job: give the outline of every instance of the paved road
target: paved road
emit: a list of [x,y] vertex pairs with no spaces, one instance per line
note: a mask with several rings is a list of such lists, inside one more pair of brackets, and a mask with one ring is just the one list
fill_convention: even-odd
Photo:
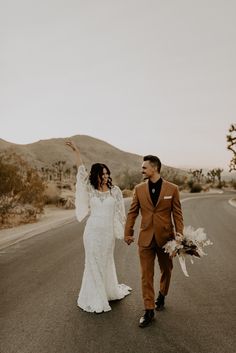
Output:
[[[137,324],[142,311],[139,266],[136,245],[129,247],[117,240],[115,255],[119,280],[133,287],[132,294],[121,301],[111,303],[113,311],[103,314],[87,314],[75,306],[82,276],[84,259],[82,236],[83,227],[75,222],[39,235],[0,251],[0,321],[0,353],[130,353],[189,353],[228,353],[235,352],[235,300],[236,296],[235,269],[236,244],[235,240],[236,218],[236,208],[229,205],[228,199],[233,196],[228,193],[185,200],[183,204],[185,223],[197,227],[201,226],[205,228],[214,245],[208,248],[208,256],[187,264],[190,278],[184,277],[176,260],[175,263],[170,291],[167,302],[166,310],[157,314],[153,326],[141,330]],[[158,279],[159,273],[158,266],[155,274]]]

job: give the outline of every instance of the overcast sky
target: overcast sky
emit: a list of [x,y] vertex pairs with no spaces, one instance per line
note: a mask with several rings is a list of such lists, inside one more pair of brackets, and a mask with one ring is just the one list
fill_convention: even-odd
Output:
[[226,135],[230,124],[236,121],[236,0],[231,0],[64,0],[0,0],[0,100],[0,137],[11,142],[25,144],[48,138],[86,134],[106,141],[123,150],[143,155],[149,153],[158,155],[164,164],[180,167],[222,167],[226,169],[232,155],[226,148]]

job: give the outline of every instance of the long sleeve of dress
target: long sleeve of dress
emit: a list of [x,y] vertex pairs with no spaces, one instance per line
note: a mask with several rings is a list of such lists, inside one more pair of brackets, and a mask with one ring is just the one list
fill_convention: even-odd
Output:
[[135,186],[133,197],[127,216],[127,219],[125,227],[125,237],[127,238],[131,236],[134,236],[134,226],[137,216],[138,218],[140,208],[139,197],[138,199],[137,190]]
[[124,226],[126,219],[125,209],[123,197],[121,190],[116,185],[115,194],[115,198],[116,202],[115,205],[114,224],[114,233],[115,237],[119,239],[123,239],[124,237]]
[[80,223],[89,213],[89,187],[88,174],[86,170],[84,165],[80,165],[78,169],[77,176],[76,188],[75,199],[76,217]]

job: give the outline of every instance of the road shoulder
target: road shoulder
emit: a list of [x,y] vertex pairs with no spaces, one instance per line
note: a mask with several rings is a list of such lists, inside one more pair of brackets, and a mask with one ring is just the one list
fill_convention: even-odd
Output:
[[18,242],[29,238],[35,235],[40,234],[48,230],[56,228],[67,223],[69,223],[75,220],[75,210],[66,210],[55,208],[50,207],[46,207],[44,213],[37,222],[20,225],[12,228],[4,229],[0,230],[0,249],[5,248]]

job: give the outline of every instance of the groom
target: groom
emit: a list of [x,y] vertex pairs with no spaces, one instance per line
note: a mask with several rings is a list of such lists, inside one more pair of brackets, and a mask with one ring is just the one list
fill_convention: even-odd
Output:
[[[139,326],[143,328],[150,324],[154,317],[154,309],[161,310],[164,308],[165,298],[168,292],[173,265],[172,260],[164,251],[162,247],[169,240],[175,237],[175,233],[183,234],[183,219],[178,189],[177,185],[171,183],[160,177],[161,163],[159,158],[152,155],[143,157],[142,172],[146,180],[135,187],[133,198],[127,217],[125,228],[125,241],[129,246],[134,240],[133,234],[134,232],[133,227],[140,210],[142,215],[138,243],[140,260],[142,275],[142,289],[145,311],[144,315],[140,319]],[[158,297],[155,302],[154,286],[153,283],[155,259],[157,255],[161,274],[160,281],[160,289]]]

